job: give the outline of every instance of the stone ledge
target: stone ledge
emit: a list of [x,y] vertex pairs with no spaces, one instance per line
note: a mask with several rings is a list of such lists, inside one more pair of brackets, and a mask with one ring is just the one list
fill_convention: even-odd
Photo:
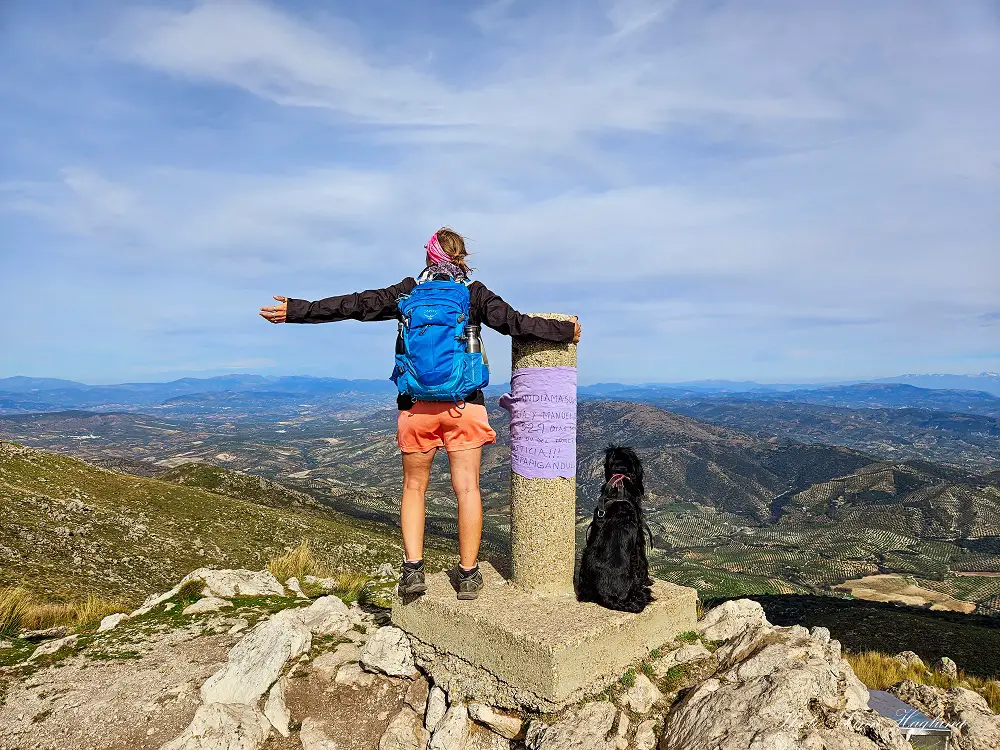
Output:
[[406,604],[397,599],[392,610],[392,623],[410,634],[418,663],[448,692],[510,708],[552,711],[602,690],[620,677],[629,665],[683,632],[696,629],[696,590],[658,580],[653,589],[656,600],[639,614],[624,613],[577,601],[571,595],[541,596],[523,591],[502,578],[490,565],[481,563],[485,586],[478,600],[460,602],[446,572],[428,576],[428,593]]

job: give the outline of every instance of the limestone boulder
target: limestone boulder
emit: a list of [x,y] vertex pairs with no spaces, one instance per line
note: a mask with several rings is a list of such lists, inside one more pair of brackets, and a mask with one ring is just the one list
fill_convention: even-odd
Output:
[[407,690],[404,700],[405,703],[422,717],[423,717],[426,711],[430,687],[428,680],[425,677],[421,676],[412,681]]
[[273,617],[259,624],[243,637],[229,652],[227,664],[206,681],[201,689],[202,700],[206,703],[232,703],[255,704],[279,677],[287,661],[307,652],[311,645],[311,634],[305,626],[294,620]]
[[446,713],[448,708],[446,694],[441,688],[435,685],[430,688],[425,715],[425,725],[428,730],[433,732]]
[[74,646],[80,638],[77,634],[68,636],[45,642],[38,646],[28,658],[27,661],[30,662],[40,657],[54,654],[64,648],[69,648]]
[[224,608],[233,606],[232,602],[215,596],[206,596],[201,598],[197,601],[189,605],[182,610],[182,615],[193,615],[214,612]]
[[308,598],[302,590],[298,578],[293,576],[285,581],[285,587],[299,598]]
[[953,660],[946,656],[943,656],[934,662],[933,668],[949,678],[956,679],[958,678],[958,666]]
[[62,638],[70,635],[71,631],[68,626],[56,626],[48,628],[22,631],[19,638],[32,642]]
[[634,683],[622,696],[622,701],[625,706],[640,715],[648,714],[654,705],[662,699],[662,694],[653,682],[643,674],[638,674]]
[[925,664],[919,655],[912,651],[907,650],[897,653],[893,658],[903,666],[904,668],[915,667],[921,668],[926,666]]
[[404,632],[398,628],[391,626],[387,626],[378,629],[372,637],[368,639],[361,651],[360,662],[366,669],[397,677],[412,677],[416,671],[412,649],[408,638]]
[[955,729],[958,750],[994,750],[1000,747],[1000,716],[995,715],[983,697],[974,691],[959,687],[943,689],[906,680],[891,687],[887,691],[931,717],[940,719]]
[[175,739],[161,746],[160,750],[261,750],[270,732],[270,724],[260,712],[251,706],[240,704],[231,705],[219,703],[210,703],[199,707],[190,725]]
[[303,607],[283,610],[273,617],[279,619],[299,622],[315,636],[342,635],[351,629],[354,624],[354,619],[348,607],[337,596],[328,595],[317,599],[307,607]]
[[287,677],[282,677],[269,689],[267,700],[264,707],[264,715],[275,729],[284,737],[289,737],[291,716],[285,701],[285,696],[288,681]]
[[516,739],[521,735],[523,726],[523,719],[519,716],[500,711],[482,703],[469,703],[468,710],[470,718],[499,735],[509,740]]
[[300,730],[299,737],[303,750],[343,750],[339,744],[332,738],[328,734],[322,722],[307,716],[302,722]]
[[763,608],[759,603],[746,599],[728,601],[709,610],[697,624],[697,632],[708,640],[722,641],[727,640],[750,628],[768,624]]
[[471,728],[467,709],[464,704],[456,703],[449,708],[442,719],[437,724],[429,743],[428,750],[466,750]]
[[96,632],[105,632],[114,629],[123,622],[129,619],[129,615],[125,613],[115,613],[102,618]]
[[380,739],[378,746],[379,750],[426,750],[430,739],[430,733],[424,728],[422,716],[409,705],[405,705],[391,720],[385,732]]
[[310,662],[311,669],[317,672],[329,680],[333,680],[341,666],[345,664],[358,661],[360,657],[360,650],[354,643],[342,643],[334,651],[322,653]]
[[554,723],[546,724],[539,720],[532,721],[528,728],[525,740],[528,750],[613,750],[616,746],[614,739],[608,739],[615,722],[617,710],[612,703],[605,701],[598,701],[580,705],[570,710]]
[[259,596],[268,595],[285,596],[285,589],[269,571],[259,571],[199,568],[184,576],[178,584],[166,592],[149,596],[139,608],[130,613],[130,617],[136,617],[151,611],[160,604],[176,596],[184,585],[193,580],[200,580],[203,584],[201,596],[213,596],[221,598],[230,598],[234,596]]
[[719,673],[692,688],[669,714],[659,745],[670,750],[745,750],[750,747],[772,750],[789,750],[800,748],[835,748],[847,750],[910,750],[896,725],[867,708],[868,691],[841,657],[839,643],[833,640],[824,643],[804,629],[772,628],[757,622],[718,649]]
[[655,750],[657,742],[656,732],[657,724],[656,720],[647,720],[642,722],[637,726],[633,742],[635,750]]

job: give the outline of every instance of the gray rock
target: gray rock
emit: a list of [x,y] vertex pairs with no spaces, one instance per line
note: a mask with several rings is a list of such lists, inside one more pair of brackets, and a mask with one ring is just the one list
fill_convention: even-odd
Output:
[[79,635],[71,635],[55,640],[49,641],[38,646],[26,661],[30,662],[42,656],[54,654],[62,649],[74,646],[79,639]]
[[657,720],[647,720],[642,722],[637,726],[635,735],[633,739],[635,750],[655,750],[657,740],[656,735]]
[[733,638],[716,652],[720,667],[719,674],[692,688],[670,712],[660,739],[660,747],[672,750],[745,750],[750,747],[771,750],[794,750],[800,748],[834,748],[846,750],[910,750],[896,724],[867,709],[868,691],[841,657],[838,643],[824,642],[791,628],[777,629],[758,623]]
[[627,713],[623,710],[619,712],[616,728],[616,735],[621,738],[627,738],[630,725],[630,721]]
[[946,676],[953,679],[958,679],[958,666],[953,660],[946,656],[943,656],[935,662],[933,666],[937,671]]
[[300,623],[290,620],[273,617],[259,624],[238,642],[229,652],[227,664],[206,681],[201,689],[202,700],[206,703],[236,703],[255,704],[260,698],[279,677],[287,661],[307,652],[311,645],[311,633]]
[[615,721],[617,710],[613,704],[604,701],[583,704],[570,710],[554,723],[547,725],[539,720],[532,721],[526,734],[526,745],[529,750],[611,750],[616,747],[616,741],[607,739]]
[[959,750],[995,750],[1000,747],[1000,716],[994,714],[983,697],[974,691],[959,687],[944,689],[920,684],[907,680],[888,688],[888,692],[932,717],[941,719],[953,727]]
[[13,647],[13,643],[11,641],[0,639],[0,649],[9,649]]
[[354,619],[348,607],[338,597],[330,595],[319,598],[307,607],[287,609],[276,614],[275,618],[299,622],[304,626],[314,635],[342,635],[347,632],[353,627]]
[[270,689],[264,709],[264,715],[275,729],[284,737],[288,737],[290,733],[290,726],[291,716],[284,699],[288,681],[284,676],[276,682]]
[[333,680],[340,667],[345,664],[358,661],[360,657],[360,650],[354,643],[342,643],[334,651],[321,654],[312,660],[310,664],[312,669],[318,672],[328,679]]
[[434,731],[438,724],[445,715],[448,708],[446,695],[440,687],[436,686],[432,686],[429,692],[425,717],[425,726],[430,732]]
[[428,680],[422,676],[410,682],[405,698],[405,703],[409,706],[423,718],[426,711],[430,687]]
[[467,708],[464,704],[456,703],[450,707],[438,724],[432,735],[429,745],[429,750],[465,750],[470,734],[470,725]]
[[201,592],[202,596],[214,596],[222,598],[230,598],[234,596],[259,596],[270,595],[285,596],[285,589],[269,571],[252,571],[240,569],[232,570],[218,570],[206,568],[200,568],[186,575],[176,586],[164,593],[150,596],[141,606],[129,615],[134,617],[147,613],[160,604],[174,597],[186,583],[192,580],[201,580],[204,584]]
[[768,624],[762,605],[754,601],[745,599],[730,600],[708,611],[698,623],[697,630],[705,639],[718,641],[727,640],[752,627]]
[[431,734],[424,728],[421,715],[407,705],[402,708],[393,718],[379,741],[379,750],[426,750]]
[[926,666],[921,657],[912,651],[904,651],[896,654],[893,658],[903,666],[906,668],[915,667],[921,668]]
[[233,606],[232,602],[215,596],[206,596],[201,598],[197,601],[189,605],[182,610],[182,615],[193,615],[214,612],[224,608]]
[[71,629],[67,626],[56,626],[48,628],[24,631],[20,632],[20,637],[25,640],[32,641],[39,641],[52,639],[63,638],[71,634]]
[[115,628],[120,624],[130,618],[127,613],[115,613],[102,618],[96,632],[103,632],[111,630]]
[[286,588],[294,593],[298,598],[308,598],[303,592],[297,577],[292,576],[285,583]]
[[698,644],[687,644],[664,655],[651,663],[654,673],[658,677],[664,677],[672,668],[700,660],[711,658],[711,652],[700,643]]
[[379,629],[365,644],[361,651],[360,662],[367,670],[381,672],[390,676],[405,677],[411,677],[416,672],[416,668],[409,640],[405,633],[399,629],[391,626],[387,626]]
[[313,718],[307,717],[302,723],[299,735],[303,750],[342,750],[341,746],[327,734],[322,723]]
[[622,700],[623,704],[636,713],[642,715],[649,713],[653,706],[663,698],[662,694],[656,686],[643,674],[638,674],[634,683],[623,695]]
[[509,740],[518,738],[521,734],[523,726],[523,721],[521,717],[498,711],[487,705],[480,703],[469,703],[468,708],[469,716],[475,721],[487,727],[497,734]]
[[255,708],[243,704],[232,705],[214,703],[203,705],[199,707],[191,723],[178,737],[162,746],[159,750],[258,750],[262,748],[270,732],[270,725],[266,718]]
[[830,642],[831,634],[828,628],[820,626],[815,626],[810,629],[810,636],[822,643]]
[[231,636],[239,633],[245,630],[249,627],[249,622],[244,618],[237,618],[233,623],[228,632]]

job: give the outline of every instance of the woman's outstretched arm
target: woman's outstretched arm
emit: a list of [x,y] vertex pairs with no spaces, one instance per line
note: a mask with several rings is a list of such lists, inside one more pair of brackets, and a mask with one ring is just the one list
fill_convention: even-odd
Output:
[[362,321],[376,321],[394,319],[397,314],[397,301],[398,297],[411,291],[415,283],[414,278],[407,278],[399,283],[382,289],[368,290],[350,294],[330,297],[312,302],[301,299],[276,297],[283,305],[261,309],[261,315],[272,322],[303,323],[333,322],[351,319]]
[[470,285],[471,304],[473,317],[502,334],[518,337],[531,337],[561,343],[575,343],[579,341],[580,333],[579,321],[561,321],[521,314],[499,296],[477,281]]

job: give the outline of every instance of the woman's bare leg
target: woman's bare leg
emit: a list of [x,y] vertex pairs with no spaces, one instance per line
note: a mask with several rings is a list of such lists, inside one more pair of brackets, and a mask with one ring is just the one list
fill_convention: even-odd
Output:
[[404,548],[405,559],[411,561],[421,560],[423,556],[423,549],[425,514],[425,494],[429,483],[430,471],[437,449],[435,448],[423,453],[402,453],[403,477],[403,488],[401,504],[400,519]]
[[479,480],[482,448],[474,448],[460,451],[453,451],[448,453],[453,488],[458,502],[458,520],[460,561],[463,568],[468,569],[476,567],[482,532],[482,507]]

